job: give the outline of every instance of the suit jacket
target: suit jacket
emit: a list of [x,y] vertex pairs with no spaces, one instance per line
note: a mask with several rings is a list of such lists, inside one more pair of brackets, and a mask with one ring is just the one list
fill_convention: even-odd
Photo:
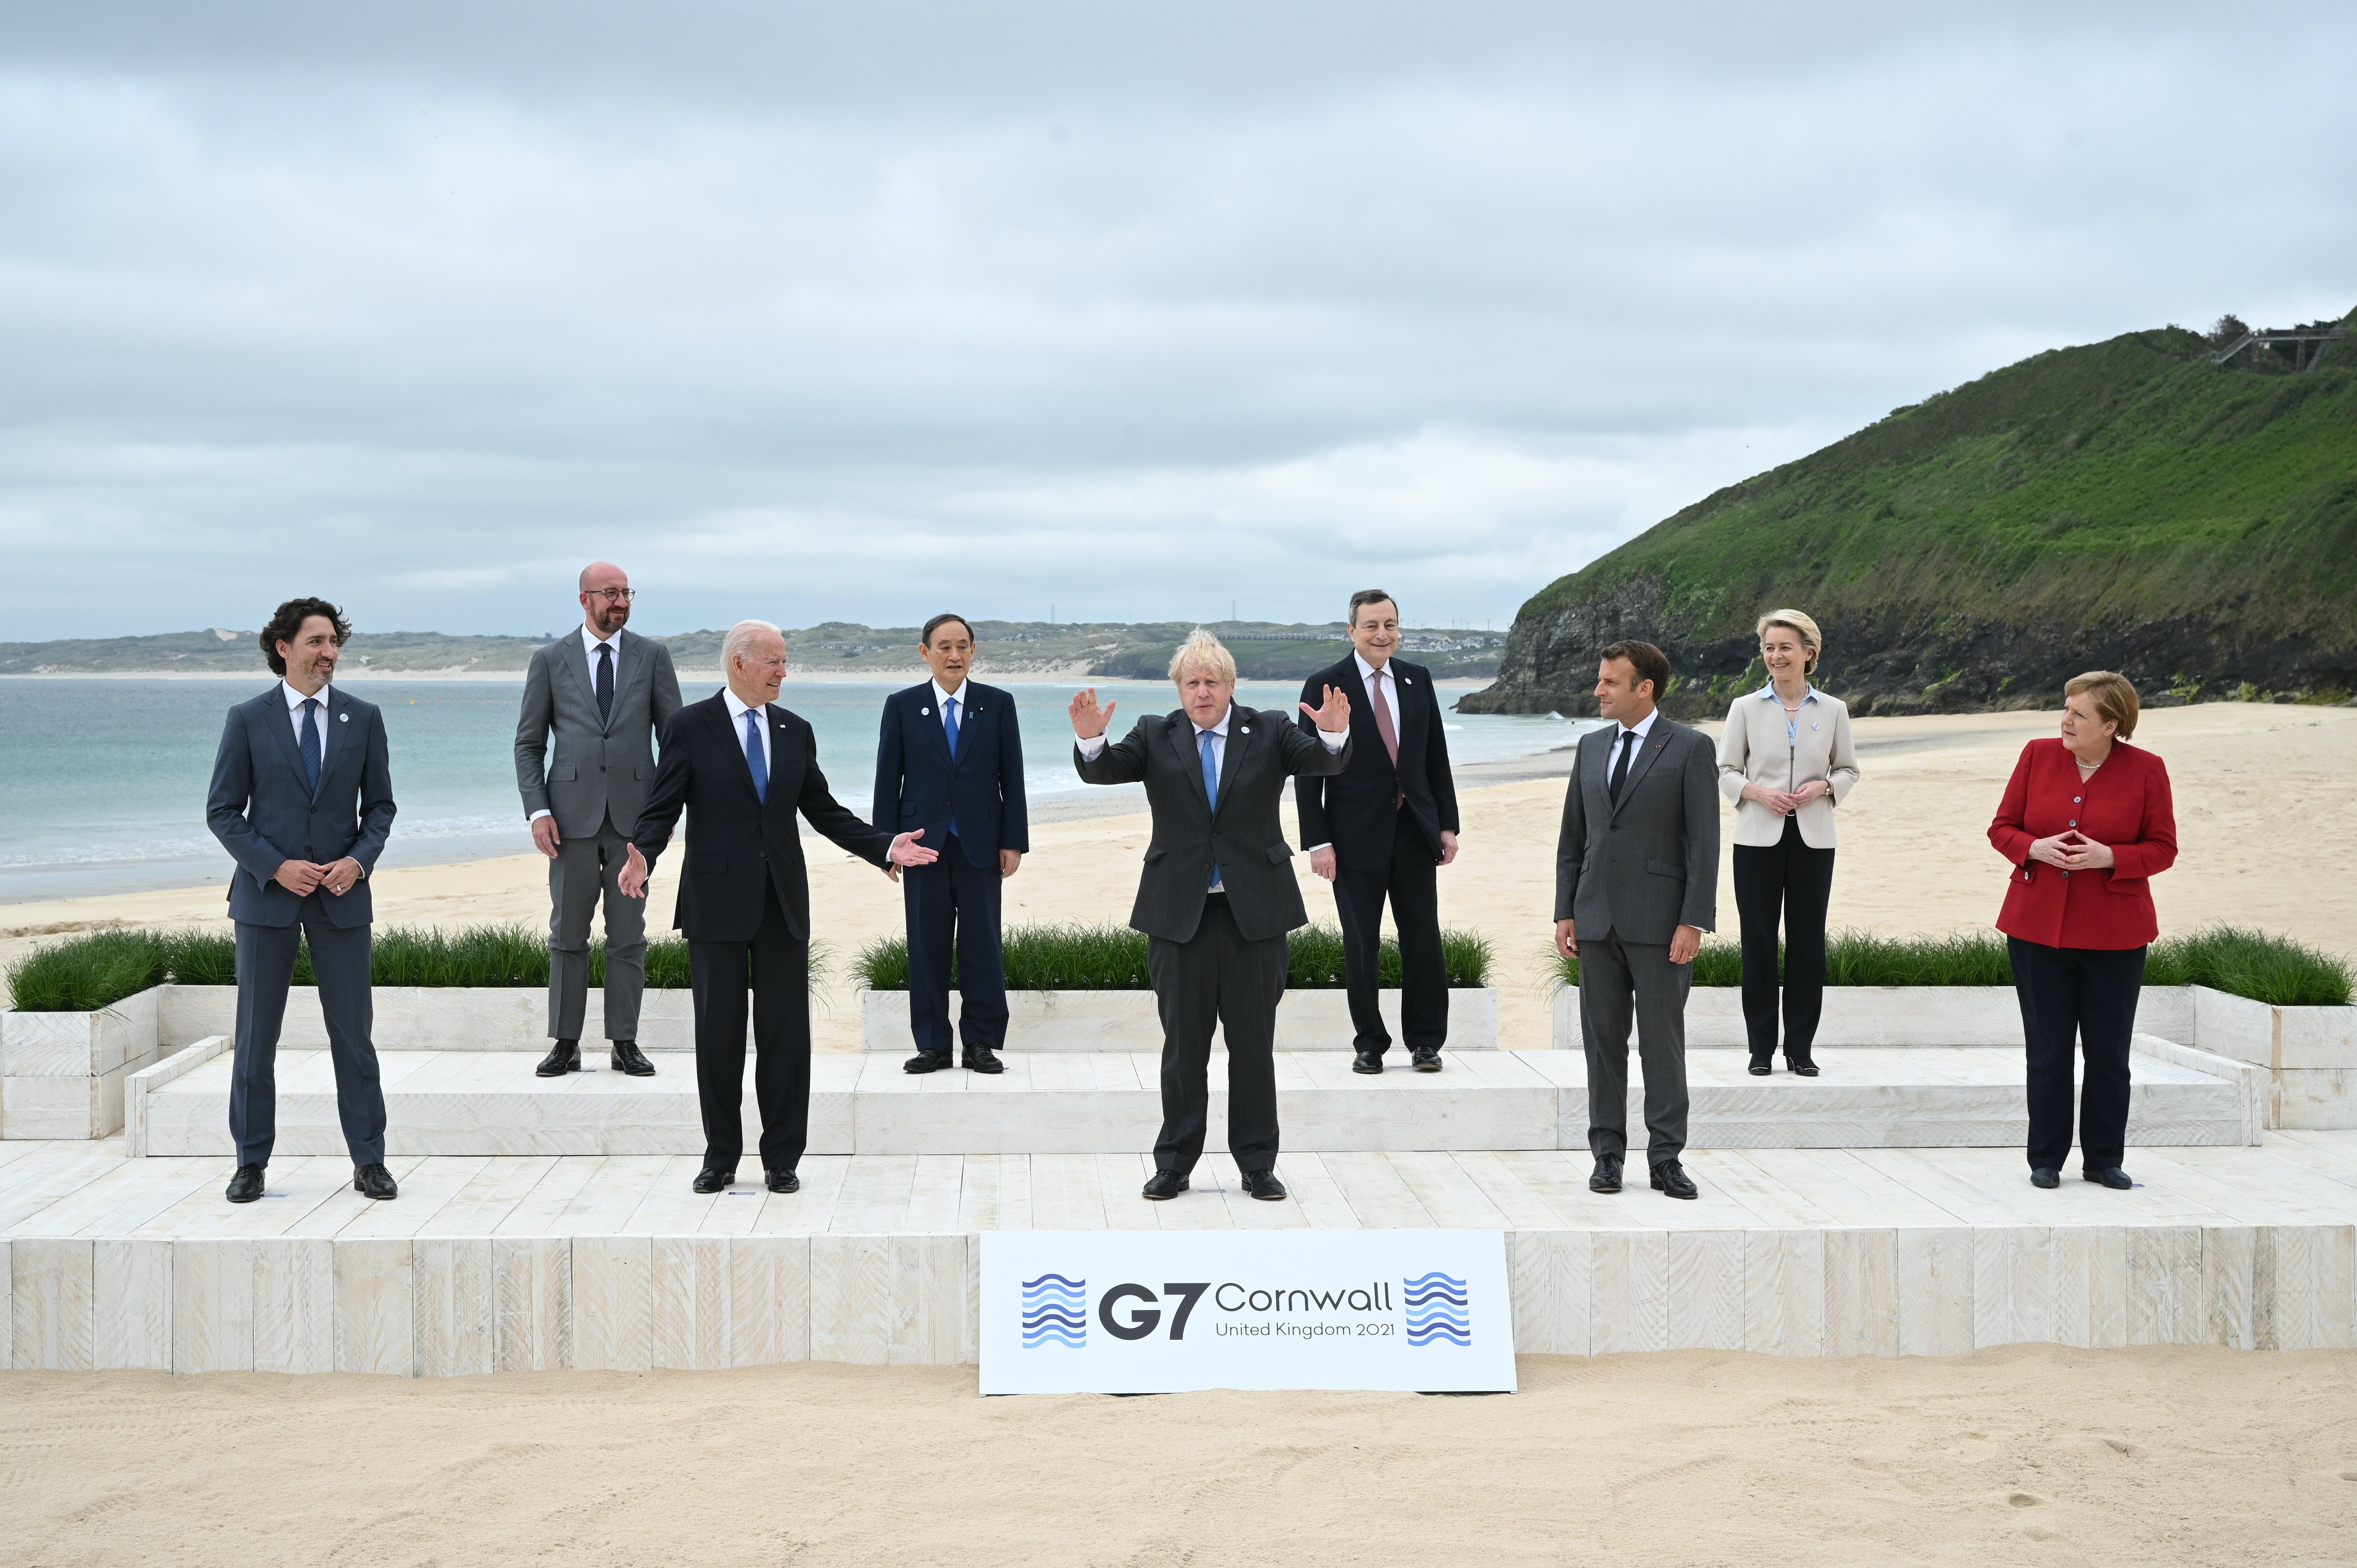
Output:
[[1618,935],[1624,941],[1665,946],[1680,924],[1715,930],[1719,848],[1719,809],[1716,761],[1708,737],[1659,714],[1632,759],[1616,808],[1608,790],[1608,769],[1620,727],[1610,721],[1580,739],[1566,794],[1558,843],[1555,918],[1576,919],[1581,938]]
[[[2094,776],[2083,783],[2073,757],[2060,737],[2031,740],[2021,753],[1989,831],[1990,843],[2016,866],[1996,926],[2007,935],[2050,947],[2121,950],[2147,945],[2158,937],[2157,915],[2147,878],[2172,866],[2178,852],[2171,788],[2165,766],[2158,755],[2117,741]],[[2115,866],[2072,872],[2029,859],[2034,840],[2061,833],[2072,827],[2114,850]]]
[[1738,807],[1734,843],[1757,847],[1771,847],[1781,839],[1785,822],[1760,802],[1741,799],[1745,785],[1757,782],[1772,790],[1791,791],[1810,781],[1826,781],[1830,792],[1809,801],[1794,813],[1803,843],[1813,848],[1836,848],[1835,811],[1860,778],[1846,703],[1819,691],[1802,706],[1795,744],[1771,685],[1733,701],[1717,749],[1721,792]]
[[814,735],[806,720],[774,703],[763,708],[770,746],[767,801],[754,790],[752,774],[722,693],[674,712],[662,730],[661,762],[644,809],[629,834],[652,870],[683,810],[687,814],[686,865],[676,903],[674,925],[690,941],[748,941],[758,932],[764,914],[764,884],[774,886],[791,934],[806,940],[810,933],[807,878],[796,820],[797,811],[836,845],[880,867],[886,864],[893,835],[870,826],[835,801],[816,762]]
[[1278,711],[1257,711],[1233,705],[1224,750],[1216,811],[1209,805],[1193,725],[1184,710],[1140,719],[1123,740],[1110,744],[1092,761],[1074,749],[1074,761],[1083,780],[1099,785],[1145,781],[1154,824],[1129,924],[1151,936],[1181,942],[1193,939],[1200,920],[1215,861],[1240,934],[1256,941],[1306,925],[1308,916],[1290,862],[1294,851],[1284,840],[1278,811],[1286,779],[1297,775],[1334,776],[1347,769],[1355,740],[1332,753],[1312,735],[1306,735]]
[[968,680],[959,690],[960,745],[952,758],[931,682],[894,693],[887,699],[882,717],[871,821],[897,832],[923,831],[921,845],[945,853],[952,816],[966,860],[976,866],[995,867],[1001,847],[1028,854],[1028,812],[1017,714],[1010,693]]
[[[529,666],[514,746],[517,779],[526,816],[550,810],[565,837],[592,837],[609,818],[618,831],[627,832],[640,815],[655,772],[653,737],[682,703],[678,682],[668,646],[623,628],[617,639],[610,717],[600,719],[590,662],[579,628],[534,651]],[[556,747],[553,762],[547,754],[552,731]]]
[[[1294,785],[1304,845],[1332,844],[1339,869],[1379,869],[1390,864],[1399,812],[1398,797],[1405,795],[1406,811],[1436,862],[1441,855],[1440,832],[1459,831],[1458,807],[1444,733],[1442,712],[1428,670],[1394,659],[1386,667],[1399,707],[1397,767],[1385,747],[1374,716],[1374,697],[1361,679],[1354,655],[1308,679],[1300,700],[1314,708],[1322,704],[1324,687],[1345,690],[1351,703],[1352,765],[1332,779],[1304,775]],[[1314,720],[1300,714],[1299,727],[1314,733]]]
[[[228,891],[229,914],[235,922],[282,928],[295,924],[302,899],[272,878],[279,866],[291,858],[324,865],[349,856],[372,874],[396,813],[381,710],[330,685],[325,690],[323,771],[317,798],[311,794],[281,687],[275,682],[263,693],[230,709],[214,766],[207,802],[207,826],[238,863]],[[340,929],[372,923],[371,883],[365,876],[342,897],[321,894],[328,922]]]

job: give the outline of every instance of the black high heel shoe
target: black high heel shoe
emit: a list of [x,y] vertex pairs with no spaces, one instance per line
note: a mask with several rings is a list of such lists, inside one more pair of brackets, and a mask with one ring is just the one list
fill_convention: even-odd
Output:
[[1772,1069],[1773,1049],[1767,1053],[1755,1053],[1750,1056],[1748,1069],[1749,1073],[1753,1076],[1770,1076]]
[[1805,1055],[1797,1056],[1788,1053],[1786,1058],[1788,1070],[1795,1075],[1813,1078],[1819,1075],[1820,1069],[1811,1058]]

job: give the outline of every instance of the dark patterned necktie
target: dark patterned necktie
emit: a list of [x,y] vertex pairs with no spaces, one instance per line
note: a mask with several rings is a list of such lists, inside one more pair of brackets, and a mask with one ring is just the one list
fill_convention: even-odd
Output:
[[1623,729],[1620,737],[1620,752],[1609,779],[1608,789],[1609,799],[1616,806],[1627,777],[1637,737],[1636,731]]
[[601,723],[609,722],[613,699],[612,654],[610,642],[598,644],[598,663],[595,680],[596,695],[601,716]]
[[311,797],[317,798],[322,773],[323,740],[318,725],[317,712],[320,704],[317,698],[307,698],[303,703],[304,716],[300,736],[299,749]]

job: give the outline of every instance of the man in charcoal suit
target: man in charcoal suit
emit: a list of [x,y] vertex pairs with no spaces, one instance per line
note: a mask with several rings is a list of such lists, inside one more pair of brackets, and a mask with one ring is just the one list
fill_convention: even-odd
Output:
[[619,887],[625,897],[644,898],[651,872],[684,810],[687,843],[674,919],[689,943],[699,1093],[706,1151],[693,1189],[715,1194],[731,1184],[743,1148],[742,1092],[749,983],[757,1102],[762,1123],[759,1150],[770,1192],[798,1191],[796,1166],[806,1144],[811,1052],[809,1001],[810,901],[796,814],[845,850],[880,867],[930,865],[937,854],[915,843],[922,831],[894,834],[870,827],[834,800],[817,763],[814,734],[806,720],[774,703],[788,661],[782,632],[768,622],[748,619],[731,628],[721,650],[727,685],[709,699],[682,706],[663,727],[660,765],[642,812],[630,832]]
[[1719,843],[1716,750],[1707,736],[1668,719],[1655,705],[1671,677],[1666,657],[1650,642],[1619,641],[1602,649],[1596,693],[1606,725],[1582,737],[1576,749],[1558,842],[1555,908],[1557,949],[1578,961],[1580,1009],[1587,1065],[1593,1191],[1620,1192],[1626,1148],[1628,1047],[1633,1005],[1643,1069],[1652,1187],[1674,1198],[1695,1198],[1698,1191],[1680,1164],[1689,1121],[1683,1017],[1702,933],[1715,928]]
[[1313,716],[1315,739],[1277,710],[1257,711],[1234,706],[1235,661],[1215,638],[1199,628],[1177,651],[1168,669],[1183,704],[1173,714],[1145,717],[1116,745],[1104,739],[1114,704],[1099,707],[1093,689],[1076,693],[1070,705],[1080,777],[1094,785],[1144,781],[1154,825],[1129,925],[1148,936],[1148,964],[1165,1036],[1160,1077],[1163,1120],[1144,1197],[1163,1201],[1186,1191],[1207,1135],[1209,1051],[1215,1027],[1222,1033],[1229,1059],[1229,1146],[1249,1197],[1281,1201],[1287,1193],[1275,1172],[1279,1133],[1273,1058],[1275,1013],[1287,980],[1287,933],[1308,920],[1278,816],[1286,780],[1298,774],[1340,774],[1351,761],[1351,702],[1340,688],[1328,688]]
[[1027,805],[1017,713],[1011,693],[968,679],[974,655],[974,634],[962,617],[943,613],[926,622],[919,650],[933,672],[932,680],[888,697],[882,715],[871,822],[878,827],[921,830],[941,858],[929,866],[888,870],[903,886],[909,969],[909,1004],[916,1053],[904,1066],[910,1074],[931,1073],[952,1066],[953,1038],[948,995],[954,953],[960,994],[964,1069],[991,1075],[1005,1070],[996,1052],[1005,1042],[1008,1015],[1001,941],[1001,882],[1015,875],[1028,846]]
[[1415,1071],[1439,1071],[1448,1026],[1448,984],[1440,932],[1436,868],[1452,863],[1458,852],[1458,816],[1440,704],[1428,670],[1397,659],[1400,615],[1389,593],[1368,588],[1350,599],[1351,656],[1306,681],[1301,699],[1306,704],[1328,686],[1365,693],[1368,701],[1352,703],[1353,760],[1338,777],[1302,776],[1295,785],[1301,835],[1309,848],[1312,871],[1332,883],[1344,946],[1346,991],[1354,1028],[1354,1072],[1380,1074],[1392,1036],[1380,1011],[1379,948],[1384,903],[1390,901],[1402,959],[1401,1027]]
[[309,596],[282,603],[260,636],[264,656],[281,682],[229,712],[206,802],[208,827],[237,862],[227,898],[235,927],[237,996],[230,1124],[240,1164],[224,1195],[234,1204],[261,1198],[275,1134],[274,1058],[298,949],[307,944],[331,1053],[341,1127],[354,1170],[354,1188],[372,1199],[393,1199],[398,1191],[384,1161],[386,1113],[372,1038],[371,900],[368,881],[396,816],[381,710],[328,687],[350,628],[334,604]]
[[645,907],[619,894],[619,878],[626,860],[624,831],[637,822],[654,775],[653,737],[682,702],[669,648],[625,628],[635,596],[621,568],[600,561],[584,568],[577,583],[585,624],[534,652],[529,667],[514,746],[517,779],[535,847],[548,859],[551,902],[548,1031],[554,1044],[535,1071],[549,1078],[581,1069],[579,1044],[586,1020],[590,921],[602,898],[606,940],[602,1023],[614,1070],[647,1077],[655,1070],[636,1044],[644,982]]

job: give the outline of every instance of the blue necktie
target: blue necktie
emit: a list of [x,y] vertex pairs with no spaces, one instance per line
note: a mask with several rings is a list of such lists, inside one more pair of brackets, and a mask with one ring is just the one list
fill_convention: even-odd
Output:
[[759,729],[759,711],[748,708],[745,714],[745,751],[758,798],[765,804],[769,777],[764,748]]
[[[957,754],[960,739],[960,728],[957,699],[951,697],[944,703],[945,731],[949,751],[953,761]],[[956,820],[952,812],[948,830],[950,836],[955,836],[957,832]]]
[[310,793],[316,799],[318,790],[322,773],[323,744],[317,718],[318,700],[307,697],[303,703],[304,715],[300,735],[299,749]]
[[[1214,746],[1215,735],[1206,730],[1200,736],[1200,760],[1208,804],[1215,811],[1218,798],[1218,769]],[[1210,886],[1216,888],[1222,886],[1219,865],[1215,860],[1212,865]]]

